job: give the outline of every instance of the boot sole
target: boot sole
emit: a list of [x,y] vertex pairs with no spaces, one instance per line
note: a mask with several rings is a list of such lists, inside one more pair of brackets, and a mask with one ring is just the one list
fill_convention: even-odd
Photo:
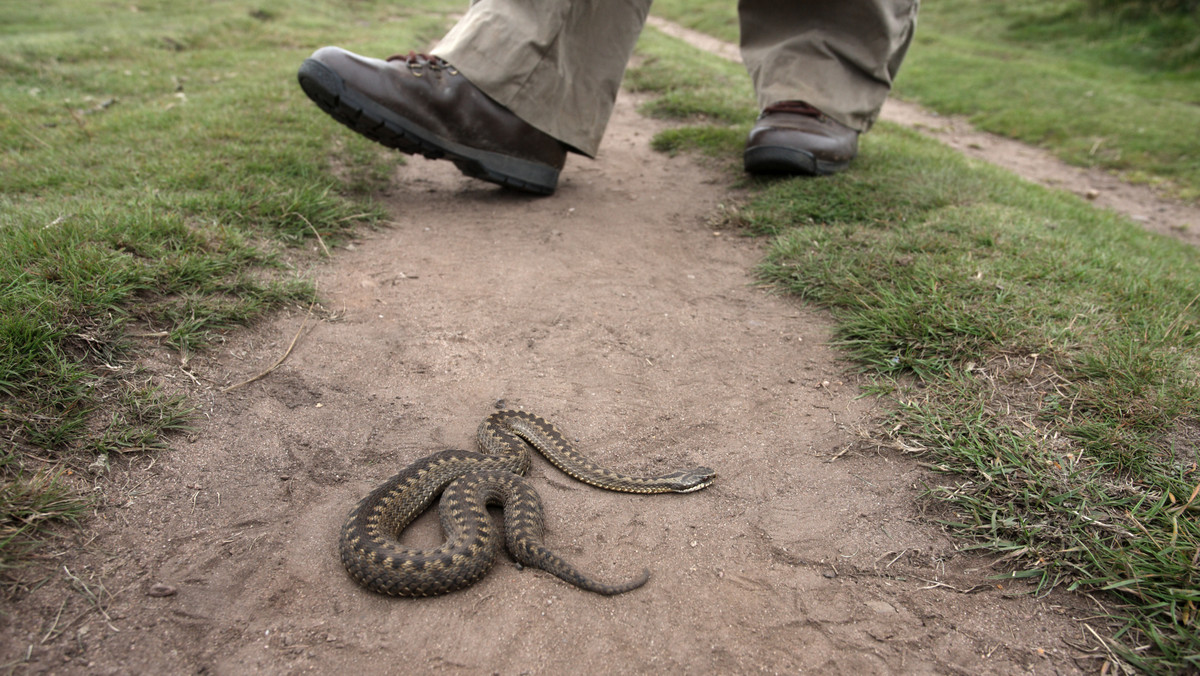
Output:
[[316,105],[340,123],[373,141],[408,154],[419,154],[430,159],[449,159],[465,175],[514,189],[540,195],[550,195],[555,191],[560,171],[551,166],[465,146],[441,137],[418,125],[346,86],[340,75],[322,63],[311,58],[305,60],[299,70],[298,77],[301,88]]
[[835,162],[820,160],[807,151],[779,146],[760,146],[746,149],[744,153],[744,171],[755,174],[778,174],[823,176],[833,174],[846,168],[849,164],[849,160]]

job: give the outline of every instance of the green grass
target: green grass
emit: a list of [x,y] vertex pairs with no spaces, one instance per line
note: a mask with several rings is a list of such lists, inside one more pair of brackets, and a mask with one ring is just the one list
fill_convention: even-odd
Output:
[[712,121],[731,124],[753,120],[757,112],[745,69],[740,65],[722,61],[715,62],[701,52],[681,53],[674,44],[656,38],[656,33],[649,30],[638,46],[638,61],[641,65],[627,71],[623,84],[628,90],[656,92],[657,96],[642,106],[640,112],[655,117]]
[[76,0],[40,3],[3,2],[0,30],[0,251],[0,425],[5,444],[0,450],[0,573],[21,564],[53,523],[78,519],[88,502],[78,478],[100,472],[124,454],[161,448],[166,434],[185,428],[192,412],[186,399],[137,367],[138,351],[158,341],[176,350],[182,363],[221,334],[285,305],[311,303],[314,287],[296,268],[315,261],[316,236],[328,244],[383,215],[370,196],[385,183],[399,156],[346,132],[313,107],[294,82],[301,60],[320,45],[339,43],[367,53],[391,53],[400,45],[422,46],[445,29],[450,9],[400,2],[331,3],[314,0],[269,0],[251,5],[230,1],[151,0],[117,6]]
[[[1167,192],[1193,202],[1200,198],[1200,96],[1200,18],[1195,13],[1181,15],[1093,10],[1082,0],[991,2],[984,0],[946,0],[922,5],[915,40],[896,83],[895,95],[922,104],[941,113],[967,116],[976,127],[1045,147],[1069,163],[1117,172],[1127,179],[1159,185]],[[711,0],[659,0],[654,12],[734,43],[738,39],[735,5]]]
[[890,419],[879,427],[878,443],[918,455],[941,476],[927,490],[937,520],[978,548],[1006,555],[1005,587],[1040,594],[1059,587],[1090,592],[1109,603],[1110,616],[1088,620],[1121,659],[1149,672],[1182,673],[1200,669],[1196,559],[1200,550],[1200,456],[1200,259],[1193,248],[1146,232],[1126,219],[1093,208],[1075,196],[1040,188],[894,125],[882,124],[862,139],[861,155],[844,174],[820,179],[762,180],[744,178],[736,159],[752,113],[729,119],[723,113],[738,96],[752,102],[748,85],[707,100],[681,92],[727,76],[727,65],[653,33],[638,46],[645,59],[630,81],[673,100],[690,100],[682,128],[660,135],[656,145],[672,152],[694,150],[726,159],[731,181],[749,189],[736,219],[755,233],[771,238],[770,252],[759,271],[763,278],[834,314],[836,343],[862,368],[872,393],[892,401]]
[[739,33],[736,3],[731,3],[720,0],[657,0],[653,6],[653,12],[687,27],[716,37],[732,44],[739,44]]

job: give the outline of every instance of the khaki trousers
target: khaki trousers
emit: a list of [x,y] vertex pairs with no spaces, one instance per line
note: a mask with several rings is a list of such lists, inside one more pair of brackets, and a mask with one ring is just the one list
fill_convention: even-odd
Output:
[[[622,77],[649,10],[651,0],[474,0],[464,16],[432,52],[455,66],[476,86],[527,122],[586,155],[595,156],[611,113]],[[760,108],[786,100],[804,100],[848,127],[866,132],[877,117],[913,36],[919,0],[738,0],[742,57],[752,78]]]

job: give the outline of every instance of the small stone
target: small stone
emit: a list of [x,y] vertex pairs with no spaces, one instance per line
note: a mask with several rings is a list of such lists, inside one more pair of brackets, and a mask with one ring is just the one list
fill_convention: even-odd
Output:
[[885,601],[877,600],[873,600],[871,601],[867,601],[865,605],[873,610],[877,613],[886,614],[896,613],[897,611],[894,607]]
[[153,597],[167,597],[175,595],[177,591],[176,587],[163,583],[156,583],[149,588],[146,595]]

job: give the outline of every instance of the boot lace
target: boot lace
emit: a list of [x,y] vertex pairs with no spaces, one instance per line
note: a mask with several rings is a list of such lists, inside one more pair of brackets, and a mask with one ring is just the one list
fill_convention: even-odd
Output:
[[458,70],[441,58],[427,54],[411,51],[407,54],[396,54],[386,58],[387,62],[403,62],[414,76],[421,77],[426,67],[432,70],[444,70],[452,75],[458,75]]

